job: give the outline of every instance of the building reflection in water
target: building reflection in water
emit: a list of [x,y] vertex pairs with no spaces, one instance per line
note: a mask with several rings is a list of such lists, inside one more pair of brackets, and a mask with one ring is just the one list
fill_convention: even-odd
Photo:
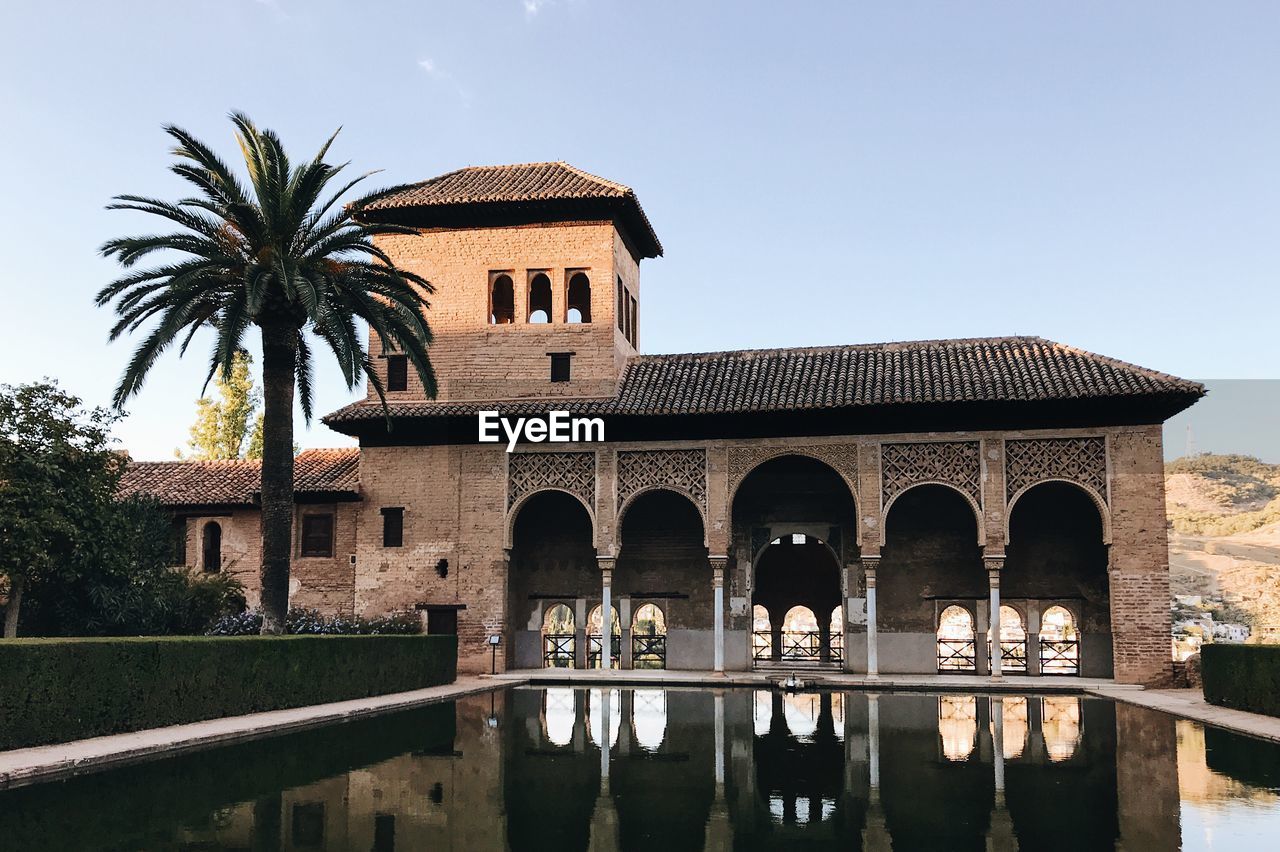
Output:
[[[432,719],[385,720],[260,743],[227,758],[227,770],[205,785],[199,776],[219,763],[215,755],[75,780],[64,785],[0,794],[0,813],[13,848],[261,849],[395,852],[414,849],[681,850],[760,850],[795,846],[873,850],[956,849],[1176,850],[1180,843],[1174,726],[1168,717],[1095,698],[839,693],[784,695],[775,691],[521,689],[459,700],[451,729]],[[126,833],[105,839],[66,836],[79,810],[101,808],[103,801],[120,812],[108,823]],[[1248,748],[1224,764],[1247,767]]]

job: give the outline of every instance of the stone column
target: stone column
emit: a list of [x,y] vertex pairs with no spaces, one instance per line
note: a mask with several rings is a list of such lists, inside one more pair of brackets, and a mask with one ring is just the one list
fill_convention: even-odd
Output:
[[865,555],[862,559],[866,590],[866,623],[867,659],[867,678],[872,679],[878,678],[878,650],[877,627],[876,584],[876,575],[880,561],[880,556],[869,557]]
[[619,600],[620,636],[620,653],[619,668],[624,669],[633,669],[633,640],[632,619],[631,598],[627,596],[621,596]]
[[714,671],[722,674],[724,670],[724,588],[725,570],[728,560],[728,556],[710,556],[709,560],[712,571],[712,580],[714,603]]
[[983,558],[987,570],[990,594],[989,608],[990,614],[989,618],[991,642],[990,665],[990,673],[993,680],[1002,679],[1002,655],[1000,647],[1001,628],[1000,611],[1000,573],[1005,562],[1002,555]]
[[612,666],[612,607],[611,588],[612,574],[616,559],[612,557],[598,557],[602,584],[602,636],[601,665],[602,671],[608,671]]
[[1040,667],[1040,648],[1039,644],[1040,624],[1040,602],[1032,600],[1027,602],[1026,633],[1027,675],[1032,676],[1037,676],[1041,674]]
[[989,698],[992,729],[994,778],[996,805],[997,808],[1003,807],[1005,787],[1004,742],[1003,700],[1000,696]]

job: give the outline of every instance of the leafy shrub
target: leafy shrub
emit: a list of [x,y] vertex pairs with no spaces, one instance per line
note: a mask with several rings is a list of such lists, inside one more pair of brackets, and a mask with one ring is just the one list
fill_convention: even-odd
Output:
[[208,719],[393,693],[451,682],[456,678],[456,636],[411,636],[159,637],[68,639],[19,639],[0,642],[0,750],[64,741]]
[[[374,618],[364,618],[357,616],[326,616],[314,609],[291,608],[286,619],[286,633],[293,635],[410,635],[421,633],[421,620],[414,612],[400,612]],[[262,625],[262,614],[257,610],[222,616],[208,629],[206,635],[213,636],[234,636],[255,635],[259,633]]]
[[1280,717],[1280,645],[1260,645],[1211,644],[1201,648],[1201,674],[1205,699],[1212,704]]

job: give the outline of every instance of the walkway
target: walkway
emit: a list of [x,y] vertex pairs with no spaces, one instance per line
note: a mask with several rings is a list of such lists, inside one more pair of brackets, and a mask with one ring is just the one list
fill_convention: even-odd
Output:
[[1199,689],[1155,689],[1134,691],[1105,686],[1088,689],[1090,693],[1160,711],[1207,725],[1280,743],[1280,718],[1217,706],[1207,703]]
[[207,748],[303,730],[341,722],[414,708],[492,689],[493,681],[473,676],[464,676],[450,684],[388,695],[230,717],[36,747],[0,752],[0,790],[176,755]]

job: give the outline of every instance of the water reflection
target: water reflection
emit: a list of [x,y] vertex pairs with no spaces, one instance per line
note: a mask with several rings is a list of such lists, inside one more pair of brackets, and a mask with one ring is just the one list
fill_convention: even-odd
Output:
[[557,850],[746,850],[786,848],[889,850],[1004,849],[1134,850],[1275,848],[1280,838],[1280,749],[1126,705],[1081,697],[831,693],[787,695],[769,691],[510,689],[420,711],[54,784],[0,793],[0,823],[4,849],[235,850]]

